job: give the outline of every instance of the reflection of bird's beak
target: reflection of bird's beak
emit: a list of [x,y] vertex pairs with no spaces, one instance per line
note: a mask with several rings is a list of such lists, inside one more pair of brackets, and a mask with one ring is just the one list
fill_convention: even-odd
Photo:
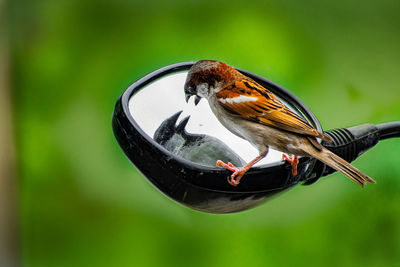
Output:
[[181,110],[173,115],[162,122],[155,132],[153,137],[156,142],[162,145],[164,145],[165,142],[169,140],[169,139],[175,131],[175,125],[178,119],[182,112]]
[[181,122],[180,122],[176,128],[176,132],[182,135],[185,133],[185,128],[190,118],[190,116],[185,117]]
[[200,101],[201,99],[202,98],[198,96],[193,88],[194,87],[185,87],[185,99],[187,103],[188,101],[189,100],[191,96],[195,95],[195,99],[194,102],[196,106]]

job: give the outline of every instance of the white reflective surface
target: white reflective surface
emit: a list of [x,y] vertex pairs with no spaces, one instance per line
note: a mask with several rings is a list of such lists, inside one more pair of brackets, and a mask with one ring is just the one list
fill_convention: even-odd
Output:
[[[195,134],[203,134],[215,137],[222,141],[241,157],[246,163],[258,156],[258,151],[245,140],[233,134],[229,131],[220,123],[212,112],[208,104],[208,100],[202,99],[196,107],[194,104],[194,97],[190,98],[187,104],[185,100],[184,87],[187,71],[171,74],[155,81],[143,87],[140,91],[133,95],[129,101],[129,108],[132,116],[144,132],[153,138],[155,132],[160,125],[167,119],[179,111],[183,110],[178,119],[177,124],[188,115],[190,115],[189,121],[186,127],[187,132]],[[267,156],[255,166],[282,160],[282,153],[271,148]]]

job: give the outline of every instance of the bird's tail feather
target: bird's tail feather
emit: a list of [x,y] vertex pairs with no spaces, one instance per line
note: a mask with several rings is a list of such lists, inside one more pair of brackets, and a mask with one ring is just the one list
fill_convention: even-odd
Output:
[[312,149],[312,151],[307,151],[310,155],[320,160],[334,169],[340,172],[364,188],[366,182],[376,183],[372,178],[366,175],[359,170],[343,159],[325,148],[323,148],[321,152],[316,150]]

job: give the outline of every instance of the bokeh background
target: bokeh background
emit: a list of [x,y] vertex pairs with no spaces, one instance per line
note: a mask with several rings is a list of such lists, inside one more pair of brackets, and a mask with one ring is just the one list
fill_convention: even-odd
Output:
[[377,184],[362,189],[340,174],[334,174],[309,187],[300,186],[252,210],[230,215],[214,215],[197,212],[181,206],[162,195],[145,180],[123,154],[112,134],[111,119],[114,103],[126,87],[145,74],[169,64],[202,59],[217,59],[266,77],[290,90],[301,98],[317,115],[325,129],[345,127],[366,123],[381,123],[400,119],[400,2],[396,0],[367,1],[347,0],[325,1],[299,1],[295,0],[267,1],[173,0],[169,1],[39,0],[9,0],[1,5],[2,22],[3,54],[8,66],[9,91],[11,95],[12,127],[0,128],[5,132],[13,130],[18,201],[17,206],[20,252],[18,257],[21,265],[28,266],[400,266],[400,140],[393,139],[384,141],[357,160],[354,164],[376,180]]

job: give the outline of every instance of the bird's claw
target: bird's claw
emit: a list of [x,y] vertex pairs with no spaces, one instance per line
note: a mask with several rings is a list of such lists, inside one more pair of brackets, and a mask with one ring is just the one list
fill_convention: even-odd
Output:
[[227,164],[220,160],[219,159],[216,163],[216,167],[222,166],[223,167],[224,167],[229,170],[233,172],[235,172],[237,168],[230,162],[227,163],[229,164]]
[[229,177],[228,176],[227,180],[229,184],[236,187],[236,186],[240,183],[235,180]]
[[236,171],[227,179],[229,184],[233,186],[237,186],[240,182],[241,178],[242,178],[246,171],[244,168],[236,168]]
[[299,160],[298,162],[298,157],[296,156],[291,157],[284,154],[282,154],[282,160],[284,160],[290,163],[292,167],[292,176],[296,176],[297,174],[297,167]]
[[233,172],[233,174],[229,177],[227,179],[229,184],[233,186],[237,186],[239,184],[241,179],[246,172],[246,169],[242,167],[236,167],[230,162],[227,163],[227,164],[220,160],[218,160],[216,164],[217,168],[218,166],[222,166],[229,170]]

